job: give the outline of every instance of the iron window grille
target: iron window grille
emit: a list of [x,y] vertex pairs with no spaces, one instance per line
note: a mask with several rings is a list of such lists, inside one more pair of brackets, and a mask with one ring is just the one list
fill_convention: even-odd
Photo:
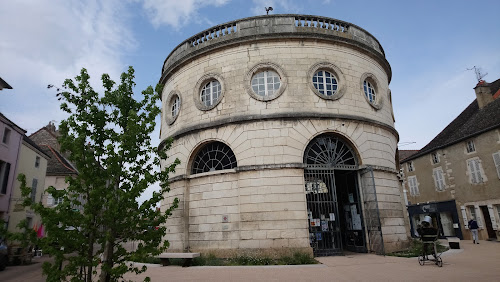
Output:
[[332,167],[351,169],[356,169],[358,164],[356,157],[351,147],[342,140],[335,136],[331,135],[323,136],[316,137],[306,149],[304,157],[305,158],[304,162],[309,166]]
[[232,169],[237,167],[237,161],[235,156],[232,150],[225,144],[221,142],[216,141],[204,145],[196,155],[193,161],[192,170],[192,174],[195,174],[208,172],[221,170]]

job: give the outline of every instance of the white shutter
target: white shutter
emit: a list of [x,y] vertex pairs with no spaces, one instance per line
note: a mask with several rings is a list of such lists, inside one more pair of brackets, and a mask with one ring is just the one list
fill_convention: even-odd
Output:
[[474,207],[476,215],[476,220],[478,224],[479,229],[480,228],[483,228],[482,218],[481,215],[481,211],[478,205],[474,205]]
[[439,169],[438,172],[440,191],[443,191],[445,189],[445,185],[443,172],[442,169]]
[[487,205],[490,218],[492,226],[493,231],[494,230],[497,230],[497,224],[494,212],[493,206],[491,205]]
[[483,182],[483,178],[481,174],[480,164],[480,160],[479,159],[475,159],[477,160],[474,160],[474,163],[477,177],[478,181],[477,183],[481,183]]
[[470,180],[472,184],[477,184],[478,182],[478,180],[476,176],[475,167],[475,160],[469,160],[468,159],[467,164],[469,171],[470,176]]
[[494,164],[495,164],[498,176],[500,179],[500,152],[498,152],[493,154]]
[[465,229],[469,229],[468,226],[468,222],[466,210],[465,206],[461,206],[461,210],[464,224]]
[[52,195],[50,194],[48,194],[47,199],[47,206],[52,206],[54,203],[54,199]]
[[438,180],[437,171],[435,168],[433,171],[433,177],[435,185],[437,191],[439,191],[439,185]]

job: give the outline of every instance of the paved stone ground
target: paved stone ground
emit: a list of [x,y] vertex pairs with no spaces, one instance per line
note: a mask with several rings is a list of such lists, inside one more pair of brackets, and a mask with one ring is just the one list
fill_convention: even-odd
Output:
[[[316,281],[439,281],[500,281],[500,242],[481,241],[480,245],[473,245],[471,241],[460,241],[461,250],[450,250],[442,255],[444,264],[442,268],[433,264],[419,265],[416,258],[385,257],[368,254],[349,254],[345,256],[317,258],[323,264],[302,266],[258,266],[216,267],[193,267],[185,268],[174,266],[165,267],[151,266],[145,274],[137,275],[129,274],[124,278],[134,281],[141,281],[147,276],[151,277],[152,281]],[[32,265],[9,267],[4,271],[0,272],[0,281],[44,281],[41,272],[41,262]],[[43,258],[37,260],[47,260]]]

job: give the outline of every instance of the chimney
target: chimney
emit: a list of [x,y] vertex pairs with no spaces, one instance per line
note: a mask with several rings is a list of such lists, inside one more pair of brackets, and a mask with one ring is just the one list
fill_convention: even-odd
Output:
[[494,101],[494,99],[493,95],[494,95],[496,91],[494,92],[492,91],[495,85],[500,80],[498,80],[493,83],[488,83],[484,80],[480,80],[474,89],[476,94],[479,109],[481,109],[484,107],[488,104]]

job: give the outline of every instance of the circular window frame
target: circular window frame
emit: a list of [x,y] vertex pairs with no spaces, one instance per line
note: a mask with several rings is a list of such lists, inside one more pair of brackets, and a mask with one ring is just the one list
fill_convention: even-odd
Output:
[[[247,73],[245,77],[244,83],[246,91],[250,96],[256,100],[265,102],[273,100],[277,98],[282,95],[285,90],[287,86],[287,78],[286,74],[280,66],[274,63],[270,62],[262,62],[264,63],[259,63],[252,67]],[[260,72],[268,71],[269,70],[276,72],[280,78],[280,88],[272,95],[266,96],[262,96],[255,93],[251,85],[252,79],[254,75]]]
[[[340,99],[344,95],[346,91],[346,87],[345,78],[343,73],[340,68],[333,64],[329,62],[320,62],[313,65],[310,69],[308,73],[308,83],[310,87],[314,94],[321,98],[325,100],[336,100]],[[337,89],[334,95],[330,96],[327,96],[319,92],[319,90],[315,88],[313,82],[313,78],[316,72],[321,71],[321,70],[330,72],[334,75],[337,81]]]
[[[179,92],[175,90],[172,90],[167,97],[166,102],[167,100],[166,107],[165,118],[168,125],[169,125],[173,124],[176,120],[180,113],[182,104],[182,100],[181,96]],[[171,114],[172,110],[171,109],[174,101],[177,96],[179,100],[179,109],[176,115],[174,116]]]
[[[371,107],[375,109],[375,110],[379,110],[382,108],[383,104],[383,100],[381,97],[380,85],[379,81],[376,77],[376,76],[371,73],[365,73],[361,76],[360,83],[360,88],[362,95]],[[368,98],[364,90],[364,81],[368,81],[372,86],[375,90],[375,101],[371,102]]]
[[[195,87],[194,96],[194,100],[196,107],[200,110],[204,111],[208,111],[216,107],[221,102],[224,97],[225,91],[225,86],[224,81],[221,75],[213,73],[209,73],[202,76],[198,81]],[[203,87],[207,84],[213,80],[217,80],[220,83],[221,87],[221,92],[218,99],[217,100],[213,105],[207,106],[201,101],[201,99],[200,95]]]

